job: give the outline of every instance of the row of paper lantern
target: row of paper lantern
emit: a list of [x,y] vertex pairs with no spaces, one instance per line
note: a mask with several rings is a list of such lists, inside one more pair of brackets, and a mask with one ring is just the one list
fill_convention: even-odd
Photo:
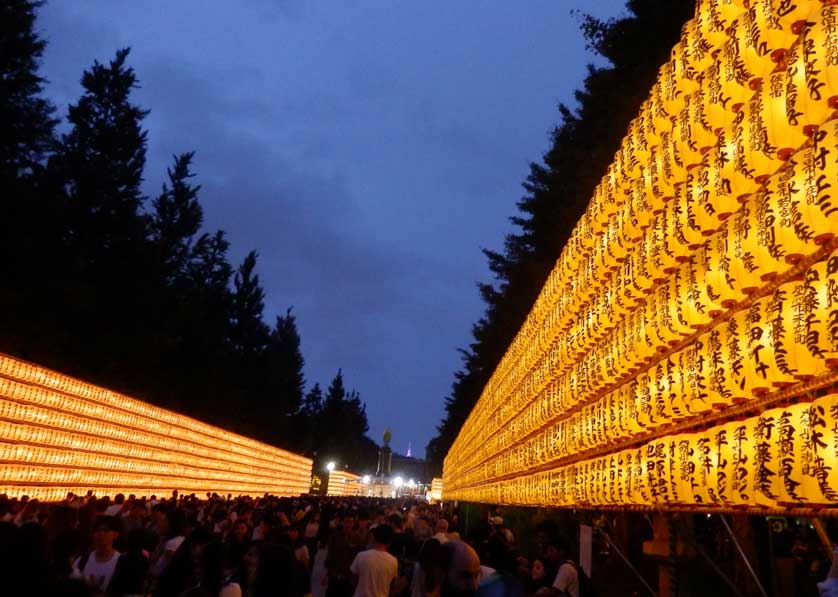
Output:
[[[682,217],[673,219],[681,226],[680,237],[673,238],[694,246],[702,241],[701,237],[711,233],[721,225],[722,219],[736,209],[737,201],[758,190],[760,181],[778,169],[794,150],[807,140],[800,127],[787,126],[783,129],[779,123],[788,121],[778,117],[778,112],[784,112],[788,98],[783,94],[773,95],[772,91],[785,86],[775,84],[775,80],[786,76],[785,71],[771,75],[770,81],[759,86],[754,98],[739,112],[730,134],[722,136],[721,142],[707,152],[694,151],[693,161],[677,158],[678,163],[683,164],[683,183],[680,177],[668,177],[667,202],[660,197],[655,204],[653,191],[642,184],[633,186],[626,195],[625,209],[618,212],[605,214],[600,234],[590,235],[593,250],[588,259],[574,262],[575,270],[564,285],[561,280],[550,282],[571,290],[558,295],[557,308],[568,322],[575,320],[574,313],[595,293],[601,293],[611,271],[620,268],[622,263],[644,237],[656,214],[669,208],[670,219],[674,212]],[[677,121],[689,127],[701,122],[686,113]],[[666,155],[682,155],[684,148],[675,148]],[[687,140],[695,138],[688,130],[679,136]],[[803,55],[801,51],[794,50],[791,55]],[[821,115],[813,121],[823,124]],[[654,174],[653,167],[643,169]],[[643,243],[652,250],[654,245]],[[654,181],[663,181],[655,175]]]
[[[672,130],[674,121],[686,126],[706,121],[701,115],[708,111],[712,121],[704,129],[708,132],[703,140],[699,140],[687,129],[677,137],[685,140],[685,148],[708,148],[716,144],[717,131],[731,125],[737,113],[733,108],[738,102],[728,101],[728,96],[716,93],[707,110],[691,116],[683,110],[691,93],[705,89],[711,94],[717,85],[737,85],[736,96],[743,98],[752,92],[750,82],[776,66],[778,55],[772,50],[790,47],[803,27],[794,27],[816,15],[821,5],[817,2],[790,2],[786,0],[756,0],[750,3],[713,1],[698,2],[695,18],[686,24],[681,39],[672,52],[672,59],[663,68],[650,98],[638,118],[634,120],[618,156],[641,154],[641,158],[620,158],[617,163],[634,164],[633,168],[621,175],[622,169],[610,172],[606,180],[625,190],[631,187],[645,161],[647,175],[654,170],[656,161],[648,159],[653,148],[661,145],[661,137]],[[620,205],[620,193],[608,193],[609,184],[604,184],[598,190],[591,207],[594,213],[603,212],[594,218],[603,228],[610,221],[613,211],[597,209],[597,200]],[[816,19],[809,38],[822,37],[833,14],[825,12],[819,23]],[[667,175],[661,181],[658,176],[651,179],[672,186],[684,179]],[[594,235],[582,233],[582,251],[590,250]],[[564,261],[571,273],[580,261],[571,256]],[[706,101],[692,101],[690,105],[697,111]],[[560,289],[555,280],[546,290]],[[674,98],[664,106],[662,98]],[[660,198],[652,186],[653,195]]]
[[218,467],[209,468],[197,465],[193,459],[184,458],[175,462],[170,460],[160,461],[142,459],[129,452],[121,455],[83,452],[45,446],[11,444],[0,442],[0,462],[5,463],[0,475],[0,483],[14,483],[23,481],[13,472],[6,472],[30,467],[34,470],[50,470],[46,468],[77,469],[81,475],[97,472],[143,474],[162,477],[171,476],[211,483],[218,487],[228,484],[232,486],[239,484],[255,483],[277,487],[289,487],[308,483],[310,472],[302,469],[295,474],[262,474],[256,470],[237,472],[224,468],[220,463]]
[[268,493],[275,495],[298,495],[308,491],[309,482],[287,483],[240,481],[226,479],[192,478],[173,475],[166,476],[155,474],[134,473],[119,470],[103,471],[30,465],[4,464],[0,469],[0,485],[43,487],[56,486],[76,486],[95,490],[99,494],[105,493],[110,494],[109,488],[126,487],[144,488],[163,485],[172,487],[186,493],[222,492],[237,495],[259,495]]
[[[27,401],[31,399],[40,404],[134,428],[178,438],[248,455],[260,454],[260,458],[280,464],[291,461],[310,466],[310,459],[204,423],[111,391],[5,355],[0,354],[0,395]],[[21,384],[32,386],[28,391]]]
[[[829,122],[816,133],[812,142],[793,156],[782,170],[770,178],[761,190],[747,198],[745,204],[708,239],[700,230],[688,234],[690,215],[697,207],[688,203],[678,214],[666,210],[658,214],[635,251],[627,253],[621,267],[611,274],[612,285],[591,300],[568,326],[557,323],[558,315],[546,317],[541,332],[530,340],[531,353],[541,355],[541,362],[517,385],[497,385],[493,393],[502,396],[518,395],[525,405],[533,394],[542,391],[546,382],[567,371],[574,364],[580,367],[579,356],[587,353],[590,359],[596,357],[590,350],[607,334],[617,337],[633,329],[629,315],[645,301],[644,321],[653,321],[651,329],[663,332],[646,344],[644,353],[622,361],[624,374],[654,356],[655,352],[707,323],[727,307],[743,299],[794,263],[817,250],[820,244],[831,237],[836,229],[831,187],[823,184],[823,180],[838,180],[838,120]],[[502,418],[519,405],[496,400],[492,411]],[[654,325],[656,315],[667,325]],[[485,419],[477,429],[487,430]],[[679,214],[683,222],[673,222]],[[551,347],[544,349],[548,339]]]
[[[655,146],[661,149],[643,165],[641,159],[623,160],[638,164],[639,168],[627,173],[624,168],[612,169],[607,177],[589,211],[596,212],[597,197],[606,197],[613,208],[622,205],[624,196],[639,203],[635,205],[626,199],[629,227],[635,236],[640,233],[655,209],[678,192],[698,192],[716,200],[704,200],[710,212],[697,227],[698,234],[711,232],[719,223],[718,214],[723,214],[727,203],[752,191],[760,178],[759,173],[767,174],[783,161],[775,153],[764,156],[767,163],[750,165],[742,161],[761,154],[757,151],[741,151],[747,141],[761,141],[765,131],[778,130],[773,134],[791,148],[804,141],[803,129],[826,118],[831,109],[828,94],[807,99],[791,92],[800,86],[800,75],[810,78],[806,90],[816,88],[823,69],[807,68],[807,64],[828,63],[830,58],[829,43],[813,44],[816,40],[827,40],[833,37],[834,8],[826,7],[817,15],[818,3],[753,2],[745,13],[743,6],[728,6],[722,11],[711,2],[697,6],[697,18],[685,28],[685,35],[673,51],[673,60],[664,68],[647,107],[634,123],[615,164],[620,167],[620,161],[632,143],[641,148],[633,152],[651,157]],[[722,52],[716,52],[711,66],[711,53],[705,53],[706,64],[692,65],[689,70],[699,72],[702,66],[707,68],[706,87],[711,88],[722,80],[739,87],[722,97],[735,97],[736,102],[724,100],[721,112],[711,105],[704,111],[691,114],[685,108],[703,106],[699,91],[705,87],[691,78],[679,87],[683,78],[678,76],[679,56],[696,54],[683,48],[708,45],[694,39],[700,32],[702,19],[708,14],[715,15],[710,21],[727,22],[726,30],[732,32]],[[562,262],[571,265],[570,274],[582,263],[582,276],[551,276],[547,290],[566,287],[561,278],[577,283],[577,289],[598,290],[604,277],[601,270],[585,266],[586,260],[571,255]],[[695,180],[720,181],[706,185],[711,189],[725,188],[725,180],[732,186],[727,194],[707,193],[705,189],[679,183],[685,179],[690,162],[681,157],[682,153],[691,155],[694,160],[702,160],[706,174],[694,176]],[[746,96],[752,93],[750,84],[769,71],[784,42],[792,46],[788,69],[771,75],[770,82],[759,86],[755,99],[746,103]],[[517,338],[506,357],[518,365],[517,369],[528,371],[530,363],[520,357],[532,356],[532,351],[521,352],[520,345],[528,345],[528,334],[524,333]],[[776,116],[785,112],[785,105],[796,105],[789,98],[809,102],[792,110],[793,114],[807,113],[807,121],[791,123]],[[709,125],[711,136],[706,136],[703,142],[695,139],[700,130],[692,130],[694,124],[703,122],[706,118],[699,118],[704,112],[720,115]],[[731,131],[709,158],[700,150],[713,144],[716,133],[728,126]],[[581,246],[587,253],[598,236],[592,233],[596,226],[586,228],[584,219],[580,230],[589,230],[580,236],[588,241]],[[603,210],[599,217],[600,226],[616,221],[613,211]],[[798,39],[792,26],[813,16],[815,21],[802,28],[802,38]],[[661,103],[661,94],[669,98],[670,112],[654,109],[654,101]],[[579,293],[564,291],[557,296],[574,299]],[[650,119],[647,115],[654,112],[666,114],[664,118]],[[632,248],[630,235],[622,249],[627,252]],[[729,108],[740,103],[746,104],[738,113]],[[560,310],[565,314],[575,314],[575,310],[566,306]],[[772,45],[767,45],[754,38],[772,39]],[[684,104],[672,109],[676,97]],[[668,184],[664,192],[660,192],[658,185]],[[621,243],[611,242],[608,246],[619,247]],[[803,51],[807,46],[815,48],[807,53]],[[748,54],[748,49],[764,48]],[[496,378],[509,378],[501,372]],[[828,75],[824,80],[828,86],[831,79]],[[539,317],[530,317],[528,324]],[[668,175],[655,175],[659,171]],[[491,381],[488,388],[494,389]]]
[[[202,458],[214,460],[222,466],[226,461],[249,467],[256,471],[275,473],[282,472],[293,473],[303,468],[311,467],[290,460],[286,462],[268,461],[261,458],[261,454],[245,455],[192,442],[183,441],[163,435],[114,424],[104,420],[75,415],[45,407],[37,403],[39,395],[36,391],[32,393],[30,402],[19,402],[0,397],[0,420],[37,427],[70,432],[81,437],[86,436],[96,439],[111,440],[133,445],[145,446],[167,451],[183,459]],[[31,442],[31,438],[22,438],[26,442]]]
[[[807,269],[802,278],[778,286],[774,291],[698,337],[684,349],[669,355],[649,369],[558,423],[550,426],[550,420],[569,407],[558,402],[548,405],[550,398],[585,395],[576,378],[572,377],[550,397],[539,396],[535,404],[489,437],[474,451],[458,454],[447,463],[451,474],[463,474],[470,469],[475,482],[545,464],[553,460],[635,437],[663,426],[689,419],[699,419],[709,411],[727,408],[800,381],[826,374],[838,365],[838,256],[833,255]],[[599,360],[600,380],[619,379],[616,363]],[[509,446],[525,436],[530,438],[509,451]]]
[[[633,123],[611,172],[599,188],[586,217],[595,217],[597,225],[586,227],[583,219],[580,238],[588,240],[579,247],[584,254],[569,255],[561,261],[569,267],[564,278],[577,281],[580,289],[595,290],[604,278],[602,267],[590,267],[585,258],[600,245],[627,251],[643,232],[654,212],[684,190],[691,166],[700,166],[704,172],[692,175],[695,180],[708,180],[696,191],[706,196],[704,201],[707,212],[699,212],[701,231],[706,233],[718,226],[720,217],[730,212],[736,200],[757,189],[761,178],[775,171],[793,150],[805,142],[810,129],[823,123],[832,112],[831,95],[825,91],[812,92],[822,87],[820,77],[828,84],[833,80],[824,69],[812,68],[809,64],[831,64],[828,44],[811,44],[834,35],[831,24],[838,9],[828,6],[819,14],[812,15],[814,2],[795,6],[766,1],[752,3],[744,18],[736,22],[746,38],[758,36],[753,43],[745,43],[735,36],[729,41],[730,51],[716,54],[716,62],[727,60],[728,71],[744,61],[737,53],[740,48],[760,47],[758,62],[763,65],[752,72],[768,76],[768,80],[758,85],[754,98],[737,112],[728,107],[739,103],[722,100],[721,118],[707,123],[704,87],[695,81],[671,76],[678,68],[665,67],[655,91],[660,91],[661,81],[686,80],[697,87],[692,94],[678,93],[684,105],[678,112],[667,116],[658,127],[644,123],[653,109],[648,107]],[[759,29],[783,22],[782,35],[775,32],[774,40],[797,41],[786,58],[789,62],[788,68],[775,73],[767,73],[774,47],[766,50],[760,40]],[[817,17],[802,30],[800,41],[789,28],[804,15]],[[747,83],[761,80],[755,75],[739,81],[728,74],[728,78],[749,96],[753,91]],[[725,77],[724,69],[716,68],[706,72],[708,85]],[[550,278],[546,290],[565,289],[564,281]],[[603,244],[601,237],[609,228],[612,236],[624,235]],[[686,41],[682,40],[673,52],[673,64]],[[623,159],[626,153],[643,154],[644,159]],[[805,51],[808,46],[822,50],[816,57]],[[636,167],[627,173],[621,163],[634,163]],[[685,35],[697,29],[694,21],[685,28]],[[558,292],[559,296],[574,298],[575,292]],[[603,202],[613,209],[596,209]],[[612,257],[607,267],[614,267]]]
[[[17,457],[9,457],[9,454],[18,454],[30,449],[30,445],[54,448],[59,454],[74,455],[78,454],[85,459],[86,455],[107,456],[129,456],[134,459],[157,462],[162,466],[179,466],[183,464],[199,468],[268,477],[279,481],[309,476],[311,467],[301,464],[270,468],[248,464],[244,464],[226,459],[212,458],[199,455],[193,451],[183,452],[126,441],[120,441],[97,435],[89,435],[51,427],[6,421],[0,425],[0,447],[5,446],[7,456],[0,456],[0,460],[14,462],[23,462]],[[43,464],[56,464],[55,461]]]
[[828,505],[838,503],[838,450],[838,395],[833,394],[815,400],[771,409],[756,416],[715,426],[703,431],[673,435],[647,442],[641,446],[551,470],[468,487],[444,476],[445,499],[526,505],[583,506],[722,507],[763,508]]

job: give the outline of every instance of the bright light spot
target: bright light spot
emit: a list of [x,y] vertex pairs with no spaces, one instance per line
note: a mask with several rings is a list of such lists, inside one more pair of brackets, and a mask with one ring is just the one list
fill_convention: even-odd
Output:
[[416,487],[416,484],[414,480],[412,479],[410,479],[407,484],[408,486],[408,487],[412,488]]
[[396,488],[400,488],[404,485],[404,481],[402,477],[398,476],[393,480],[393,484]]
[[365,484],[369,484],[371,479],[369,475],[364,475],[362,479],[362,482]]
[[334,461],[327,462],[326,469],[329,472],[335,471],[334,470],[336,466],[336,465]]

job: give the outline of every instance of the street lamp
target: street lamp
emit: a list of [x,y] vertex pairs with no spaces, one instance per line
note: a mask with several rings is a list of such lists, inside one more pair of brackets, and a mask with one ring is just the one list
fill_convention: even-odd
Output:
[[334,461],[329,461],[326,466],[326,470],[330,473],[335,470],[336,465]]

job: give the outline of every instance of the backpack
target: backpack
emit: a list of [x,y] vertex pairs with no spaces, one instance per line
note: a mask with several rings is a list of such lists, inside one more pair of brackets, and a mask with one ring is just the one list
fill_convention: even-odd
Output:
[[564,563],[571,565],[576,570],[577,574],[578,593],[579,597],[596,597],[597,595],[596,591],[590,578],[585,572],[583,568],[571,560],[567,560]]

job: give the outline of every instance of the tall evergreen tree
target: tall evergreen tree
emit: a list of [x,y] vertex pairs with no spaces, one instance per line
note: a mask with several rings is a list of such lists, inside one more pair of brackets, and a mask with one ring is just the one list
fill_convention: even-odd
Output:
[[191,169],[194,152],[189,152],[174,157],[174,165],[167,170],[169,184],[164,184],[160,195],[154,199],[151,226],[151,237],[157,248],[163,279],[171,285],[184,273],[190,256],[194,237],[200,230],[203,220],[203,211],[198,199],[200,185],[191,185],[189,180],[195,176]]
[[55,108],[43,95],[44,80],[38,73],[39,62],[46,44],[37,34],[35,28],[36,10],[41,3],[24,0],[9,0],[0,5],[0,261],[3,265],[4,288],[0,295],[0,351],[14,351],[28,359],[42,356],[38,339],[55,326],[45,315],[45,296],[55,296],[46,282],[53,274],[50,256],[56,252],[56,239],[60,237],[59,210],[50,193],[43,188],[42,166],[54,146]]
[[[39,62],[46,44],[35,32],[36,10],[42,3],[28,0],[6,0],[0,8],[0,183],[7,190],[9,183],[31,174],[43,164],[54,143],[53,130],[56,123],[54,106],[42,96],[45,81],[38,73]],[[17,203],[17,198],[10,194],[4,196],[4,202]]]
[[118,50],[114,59],[106,66],[97,62],[83,74],[81,82],[85,92],[80,100],[69,108],[68,120],[72,126],[71,132],[63,136],[58,164],[67,193],[70,224],[66,234],[68,246],[82,267],[103,268],[110,274],[126,265],[122,260],[147,238],[146,220],[140,212],[144,199],[140,189],[146,156],[147,134],[142,128],[142,121],[149,112],[130,102],[130,96],[138,83],[134,70],[125,64],[131,49]]
[[288,415],[297,411],[302,403],[305,384],[303,371],[304,361],[300,348],[300,338],[296,324],[296,319],[289,308],[284,316],[277,316],[274,329],[271,333],[266,354],[270,392],[274,394],[278,413]]
[[261,353],[267,342],[269,333],[267,327],[262,320],[264,307],[264,291],[261,287],[259,277],[255,272],[257,257],[256,251],[251,251],[239,267],[234,279],[234,287],[231,329],[231,341],[235,352],[246,358]]

